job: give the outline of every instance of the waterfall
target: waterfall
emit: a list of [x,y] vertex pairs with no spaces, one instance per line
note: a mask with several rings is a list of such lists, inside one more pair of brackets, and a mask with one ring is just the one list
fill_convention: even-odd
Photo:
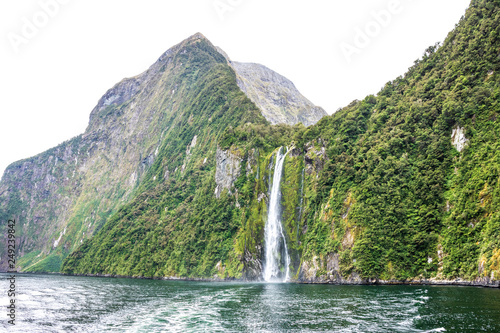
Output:
[[[270,196],[267,221],[265,227],[265,259],[263,276],[265,281],[272,282],[285,282],[289,280],[289,271],[290,259],[287,246],[281,219],[281,193],[280,186],[283,170],[283,165],[286,154],[282,153],[281,147],[276,154],[276,158],[272,183],[271,196]],[[283,266],[284,271],[280,270]]]

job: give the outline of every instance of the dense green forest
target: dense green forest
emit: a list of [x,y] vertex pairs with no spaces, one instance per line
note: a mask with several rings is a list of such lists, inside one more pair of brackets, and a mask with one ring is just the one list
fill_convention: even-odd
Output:
[[[498,280],[500,276],[500,128],[498,120],[500,108],[500,0],[473,0],[466,14],[442,43],[429,47],[405,74],[386,84],[379,93],[355,102],[311,126],[270,126],[237,87],[234,72],[222,61],[206,62],[206,53],[217,59],[210,49],[191,59],[190,67],[202,76],[192,86],[183,108],[183,121],[165,137],[158,158],[149,171],[132,202],[119,209],[93,238],[87,240],[64,261],[62,272],[72,274],[107,274],[154,277],[168,276],[189,277],[258,278],[261,266],[269,178],[276,149],[286,146],[288,150],[282,183],[284,224],[290,251],[294,280],[327,280],[332,273],[345,280],[352,277],[405,280],[419,278],[453,279],[458,277],[470,280],[485,277]],[[214,175],[218,166],[216,147],[234,157],[240,167],[232,188],[224,190],[218,199],[214,194],[217,186]],[[183,170],[165,177],[165,165],[170,170]],[[452,144],[455,138],[462,139],[463,148]],[[198,144],[186,151],[196,134]]]

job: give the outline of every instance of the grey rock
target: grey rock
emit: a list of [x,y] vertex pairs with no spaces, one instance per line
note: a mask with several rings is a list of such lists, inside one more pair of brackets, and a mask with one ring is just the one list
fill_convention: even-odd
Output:
[[452,145],[460,152],[462,151],[467,144],[468,140],[465,136],[465,129],[457,125],[454,129],[453,129],[451,138],[452,140]]
[[314,124],[328,114],[320,107],[316,106],[301,94],[290,80],[285,77],[262,65],[254,63],[243,63],[232,61],[223,50],[217,48],[220,53],[225,57],[229,64],[235,71],[237,78],[237,83],[240,88],[247,96],[261,111],[264,117],[272,124],[284,124],[293,125],[301,123],[307,126]]
[[216,183],[215,194],[218,199],[224,189],[228,189],[229,193],[232,193],[231,190],[240,172],[240,164],[242,159],[232,152],[228,150],[229,151],[224,151],[217,147],[216,158],[216,166],[215,181]]
[[321,172],[327,159],[326,148],[326,143],[322,140],[318,138],[318,144],[321,146],[316,147],[314,141],[306,143],[305,147],[306,151],[304,156],[305,162],[305,171],[307,174],[311,174],[314,172],[318,173]]

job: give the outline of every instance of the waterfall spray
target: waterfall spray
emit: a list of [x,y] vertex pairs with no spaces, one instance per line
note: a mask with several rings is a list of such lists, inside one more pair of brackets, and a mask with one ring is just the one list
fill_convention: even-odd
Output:
[[[280,186],[283,170],[283,164],[287,153],[283,154],[281,147],[276,154],[276,158],[270,199],[269,201],[268,216],[265,228],[265,262],[263,276],[265,281],[285,282],[289,280],[289,273],[290,259],[287,246],[281,219],[281,193]],[[284,271],[280,270],[283,263]]]

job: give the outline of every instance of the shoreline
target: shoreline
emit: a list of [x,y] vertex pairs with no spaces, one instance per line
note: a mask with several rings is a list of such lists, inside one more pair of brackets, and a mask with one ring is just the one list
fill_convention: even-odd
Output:
[[[447,286],[472,287],[495,288],[500,288],[500,280],[496,280],[492,281],[487,278],[480,279],[472,281],[458,278],[453,280],[439,280],[433,279],[411,280],[404,281],[398,280],[380,280],[376,279],[342,280],[338,281],[326,280],[293,280],[286,283],[295,284],[308,284],[337,285],[381,286],[399,285],[418,286]],[[220,279],[222,278],[200,278],[178,277],[155,277],[133,276],[106,274],[72,274],[53,272],[0,272],[0,273],[11,274],[54,275],[83,277],[116,278],[152,280],[175,281],[198,282],[228,282],[251,283],[265,282],[261,280],[254,280],[230,278]]]

